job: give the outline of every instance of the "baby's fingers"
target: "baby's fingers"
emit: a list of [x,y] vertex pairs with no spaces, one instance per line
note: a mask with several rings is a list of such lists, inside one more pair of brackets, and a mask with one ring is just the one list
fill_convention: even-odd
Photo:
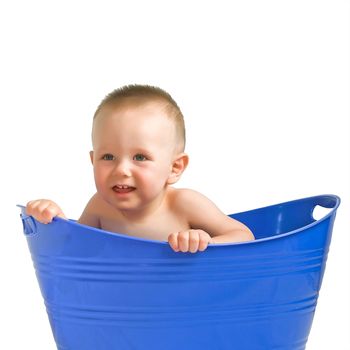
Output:
[[176,233],[172,233],[168,238],[168,241],[172,249],[176,252],[188,252],[195,253],[199,251],[203,251],[207,249],[208,245],[212,240],[209,234],[202,230],[188,230],[180,232]]
[[189,233],[189,248],[188,250],[192,253],[194,253],[198,251],[199,250],[200,238],[198,230],[190,230]]
[[52,222],[53,218],[59,214],[60,214],[60,211],[58,207],[51,203],[49,203],[49,204],[45,206],[43,205],[42,207],[41,216],[44,222],[44,223],[48,223]]
[[58,206],[57,204],[49,200],[35,200],[37,201],[32,201],[27,204],[26,211],[28,215],[32,215],[35,219],[45,224],[50,223],[55,216],[59,216],[63,218],[65,218],[65,217],[62,211]]
[[168,241],[170,245],[175,252],[180,252],[178,251],[184,252],[188,252],[189,250],[189,232],[187,231],[183,231],[181,232],[169,234]]
[[183,232],[179,232],[178,237],[177,235],[178,247],[181,252],[188,252],[189,250],[189,231],[181,231]]
[[178,234],[179,233],[173,233],[171,234],[170,234],[168,238],[168,242],[172,249],[176,252],[180,251],[179,250],[178,243],[178,238],[177,240]]
[[48,205],[47,201],[43,200],[35,200],[28,202],[26,206],[26,214],[32,216],[39,221],[40,221],[42,209],[46,207]]
[[198,249],[199,251],[203,251],[207,249],[208,245],[212,240],[211,236],[206,232],[202,230],[200,230],[198,231],[199,235],[199,245]]
[[28,215],[32,215],[32,214],[37,206],[39,205],[39,201],[38,200],[34,200],[29,202],[28,202],[26,206],[26,214]]

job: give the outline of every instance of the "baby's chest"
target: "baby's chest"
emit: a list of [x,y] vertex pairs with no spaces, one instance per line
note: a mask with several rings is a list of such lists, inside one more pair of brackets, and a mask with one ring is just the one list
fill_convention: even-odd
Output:
[[184,218],[180,218],[173,215],[162,215],[142,223],[128,222],[120,220],[106,219],[101,219],[101,228],[109,231],[121,233],[142,238],[166,241],[168,240],[168,236],[172,233],[190,229],[188,222]]

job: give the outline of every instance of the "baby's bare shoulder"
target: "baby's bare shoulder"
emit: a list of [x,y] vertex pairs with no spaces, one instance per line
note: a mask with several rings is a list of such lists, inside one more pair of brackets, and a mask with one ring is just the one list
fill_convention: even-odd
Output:
[[102,204],[103,206],[103,201],[99,194],[97,193],[95,193],[90,199],[88,203],[87,202],[87,207],[91,208],[92,209],[98,210],[98,206],[99,208]]
[[86,206],[78,221],[80,223],[95,227],[100,227],[100,224],[101,210],[103,211],[105,205],[97,192],[96,194],[95,194],[91,197]]
[[210,202],[210,200],[205,196],[199,192],[195,191],[196,190],[183,188],[181,189],[174,189],[172,195],[172,197],[173,205],[187,210],[194,207],[192,206],[194,206]]

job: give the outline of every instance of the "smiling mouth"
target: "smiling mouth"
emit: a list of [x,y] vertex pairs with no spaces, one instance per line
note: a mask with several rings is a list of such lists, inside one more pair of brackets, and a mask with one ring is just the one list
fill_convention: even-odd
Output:
[[117,185],[112,188],[114,192],[122,194],[124,193],[128,193],[133,191],[137,188],[131,186],[123,185]]

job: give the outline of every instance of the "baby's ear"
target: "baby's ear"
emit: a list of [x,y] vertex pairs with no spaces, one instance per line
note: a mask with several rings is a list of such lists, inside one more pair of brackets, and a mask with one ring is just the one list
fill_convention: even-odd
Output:
[[179,153],[181,154],[177,155],[173,161],[172,166],[171,172],[168,179],[167,183],[169,184],[173,184],[177,182],[188,165],[189,159],[188,155],[184,153]]
[[89,155],[90,153],[90,158],[92,165],[93,163],[93,156],[94,152],[92,151],[90,151]]

